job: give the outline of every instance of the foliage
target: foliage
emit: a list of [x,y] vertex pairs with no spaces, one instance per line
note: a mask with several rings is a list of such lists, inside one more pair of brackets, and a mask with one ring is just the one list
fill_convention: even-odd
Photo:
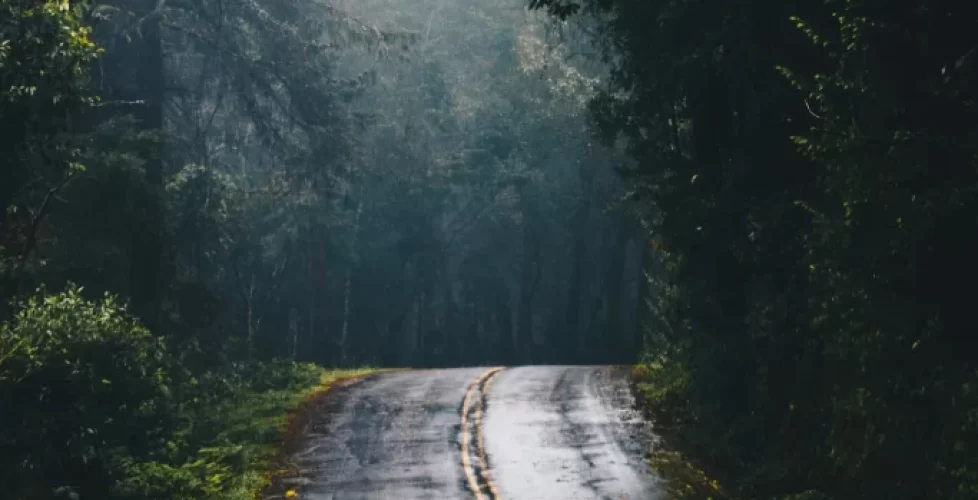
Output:
[[[748,498],[968,498],[974,494],[977,463],[967,452],[976,446],[974,384],[973,283],[978,276],[975,256],[976,171],[978,120],[975,91],[978,80],[968,22],[975,8],[954,2],[755,2],[748,6],[722,2],[596,1],[575,3],[602,21],[601,33],[615,65],[610,90],[594,102],[595,121],[606,140],[625,141],[641,166],[626,173],[644,218],[658,241],[652,275],[650,381],[639,387],[652,403],[680,422],[679,449],[727,485],[734,496]],[[537,8],[570,4],[561,0],[531,2]]]
[[61,294],[39,294],[24,302],[13,321],[0,326],[0,414],[3,472],[0,492],[6,498],[47,498],[59,486],[88,498],[249,498],[264,484],[269,461],[275,452],[289,411],[316,390],[322,390],[339,377],[363,374],[367,371],[327,372],[316,366],[288,362],[236,364],[194,375],[179,365],[157,337],[138,325],[112,295],[95,302],[84,299],[81,289],[73,285]]
[[[23,112],[23,107],[31,103],[42,104],[48,113],[38,113],[38,117],[46,117],[53,109],[68,109],[86,101],[84,90],[87,66],[96,57],[100,50],[90,38],[91,30],[83,21],[88,6],[87,2],[70,2],[66,0],[48,0],[41,2],[17,0],[5,0],[0,6],[0,62],[0,113]],[[48,102],[40,102],[41,98]]]
[[160,342],[130,318],[114,297],[108,296],[98,303],[86,301],[77,287],[71,287],[65,292],[53,295],[37,294],[24,304],[13,321],[0,326],[0,390],[4,475],[5,498],[38,495],[38,487],[68,485],[86,490],[101,487],[111,463],[126,455],[141,456],[163,443],[170,413],[169,378],[165,369],[165,352]]
[[[571,49],[548,46],[543,25],[520,25],[524,12],[500,6],[430,0],[409,5],[381,0],[345,4],[299,0],[279,5],[274,2],[227,2],[228,23],[204,6],[169,5],[165,21],[169,85],[183,90],[171,96],[165,125],[173,145],[165,176],[166,232],[174,250],[164,264],[170,280],[165,312],[174,336],[193,337],[228,356],[288,356],[345,366],[378,360],[386,364],[483,363],[502,357],[528,359],[533,341],[591,357],[584,345],[602,343],[593,332],[634,305],[606,306],[565,324],[578,302],[600,302],[610,277],[582,272],[573,298],[562,292],[568,268],[587,268],[586,256],[612,261],[625,248],[614,238],[584,238],[618,216],[601,214],[601,207],[621,187],[605,165],[615,160],[613,150],[589,144],[584,105],[596,82],[566,60]],[[567,232],[565,214],[577,208],[593,199]],[[282,58],[314,50],[314,63]],[[583,240],[577,259],[571,256],[570,238]],[[574,331],[569,342],[556,332],[560,330]],[[522,323],[509,317],[518,309]],[[481,78],[489,67],[494,78]]]
[[124,463],[125,478],[117,487],[117,494],[122,498],[156,498],[193,499],[199,498],[250,499],[268,482],[270,462],[279,451],[283,431],[291,410],[315,393],[324,390],[340,378],[367,374],[371,370],[326,371],[314,365],[278,362],[266,364],[247,363],[232,367],[222,372],[206,373],[193,383],[193,398],[182,405],[180,416],[182,423],[174,433],[164,459],[144,462],[130,461]]
[[[85,498],[227,498],[248,496],[260,482],[287,410],[315,384],[322,371],[295,359],[345,367],[382,359],[386,364],[460,364],[630,355],[626,348],[602,349],[602,329],[623,340],[632,334],[616,320],[635,308],[621,300],[628,232],[601,229],[619,217],[600,210],[621,188],[607,165],[620,161],[614,150],[591,143],[584,110],[601,73],[570,62],[573,45],[555,47],[545,28],[511,5],[431,0],[416,3],[297,0],[40,2],[0,0],[0,203],[6,212],[0,230],[0,321],[5,323],[0,407],[5,423],[31,419],[25,437],[4,425],[1,496],[17,498],[79,493]],[[590,255],[606,264],[600,273],[586,272]],[[41,284],[64,293],[24,295]],[[58,456],[56,434],[71,447]],[[3,308],[23,301],[17,315]]]
[[[184,359],[196,369],[231,360],[281,357],[349,366],[381,360],[389,364],[484,363],[494,359],[632,356],[621,347],[637,328],[620,322],[636,308],[614,284],[628,273],[612,264],[626,253],[632,231],[604,231],[603,226],[620,218],[601,210],[622,188],[606,166],[623,160],[613,150],[591,143],[584,110],[603,70],[570,60],[582,44],[548,38],[555,28],[515,8],[520,0],[504,5],[428,0],[410,5],[387,1],[233,0],[218,2],[69,2],[65,22],[95,45],[75,76],[57,83],[77,86],[71,109],[23,108],[29,119],[59,124],[57,141],[39,137],[27,149],[60,144],[79,168],[69,176],[47,174],[60,164],[45,154],[8,170],[14,208],[3,227],[4,300],[45,283],[57,288],[69,280],[130,298],[133,312],[178,351],[196,346]],[[30,18],[14,16],[8,46],[27,47]],[[605,329],[623,340],[606,350],[598,334]],[[603,261],[601,273],[586,272],[589,257]]]
[[85,167],[80,161],[81,152],[71,140],[72,117],[95,100],[88,89],[89,77],[87,69],[101,51],[90,38],[91,29],[84,21],[88,8],[88,2],[17,0],[4,0],[0,5],[0,140],[0,209],[4,210],[0,224],[0,286],[15,287],[37,243],[38,233],[57,193]]

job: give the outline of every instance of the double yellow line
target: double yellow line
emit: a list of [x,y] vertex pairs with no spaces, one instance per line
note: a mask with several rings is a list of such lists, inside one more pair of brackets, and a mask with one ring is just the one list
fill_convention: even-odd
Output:
[[[487,457],[484,444],[484,436],[482,428],[482,420],[484,413],[484,401],[493,378],[504,368],[499,367],[488,370],[475,379],[470,385],[464,397],[461,412],[461,451],[463,471],[469,488],[477,500],[487,500],[487,492],[489,500],[499,500],[500,496],[490,476]],[[470,412],[472,416],[471,426],[474,430],[475,438],[475,450],[472,449],[473,432],[470,428]],[[472,459],[473,453],[478,461],[477,467],[473,465]]]

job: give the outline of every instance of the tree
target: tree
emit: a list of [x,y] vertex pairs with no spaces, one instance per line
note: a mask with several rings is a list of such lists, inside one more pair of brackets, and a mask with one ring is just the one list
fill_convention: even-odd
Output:
[[72,118],[77,118],[81,110],[93,102],[87,86],[89,82],[85,69],[100,53],[90,38],[91,29],[83,23],[87,3],[11,1],[0,4],[0,115],[3,119],[0,132],[0,206],[6,212],[0,226],[0,278],[3,284],[5,303],[28,279],[24,274],[34,270],[39,242],[48,215],[60,192],[85,167],[78,161],[80,151],[73,139]]
[[969,231],[974,219],[973,187],[974,75],[963,19],[974,13],[951,2],[937,4],[762,2],[747,7],[720,3],[531,1],[531,6],[561,17],[589,13],[615,67],[609,91],[594,101],[593,115],[606,142],[625,141],[639,168],[625,172],[655,243],[657,275],[650,276],[650,353],[664,404],[690,427],[681,434],[685,448],[747,497],[787,497],[798,494],[844,498],[955,498],[972,488],[974,464],[955,450],[971,439],[962,390],[975,375],[958,351],[970,347],[963,299],[974,276]]

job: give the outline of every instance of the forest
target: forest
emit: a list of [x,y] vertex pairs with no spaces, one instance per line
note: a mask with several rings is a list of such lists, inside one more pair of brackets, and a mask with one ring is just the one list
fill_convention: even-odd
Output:
[[283,409],[309,387],[356,367],[431,367],[542,364],[633,364],[648,414],[684,457],[715,479],[730,499],[978,499],[978,339],[973,316],[978,262],[978,5],[953,0],[577,0],[0,0],[0,338],[0,498],[254,498]]

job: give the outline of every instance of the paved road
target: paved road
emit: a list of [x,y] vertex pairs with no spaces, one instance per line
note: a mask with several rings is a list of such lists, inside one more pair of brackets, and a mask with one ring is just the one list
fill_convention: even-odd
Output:
[[629,407],[631,402],[626,385],[607,369],[596,367],[549,367],[485,368],[395,372],[376,376],[331,393],[326,405],[313,416],[307,436],[293,458],[299,469],[296,476],[286,480],[299,499],[344,500],[379,499],[457,499],[502,500],[648,499],[660,496],[656,481],[640,456],[648,438],[646,428]]

